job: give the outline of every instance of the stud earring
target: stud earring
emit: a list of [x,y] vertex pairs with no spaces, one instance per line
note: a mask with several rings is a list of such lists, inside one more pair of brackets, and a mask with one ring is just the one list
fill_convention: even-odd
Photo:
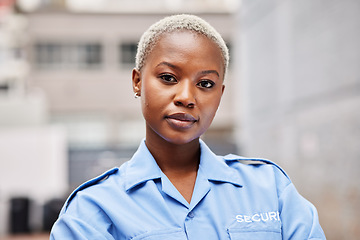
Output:
[[140,96],[138,92],[135,92],[134,94],[134,98],[139,98]]

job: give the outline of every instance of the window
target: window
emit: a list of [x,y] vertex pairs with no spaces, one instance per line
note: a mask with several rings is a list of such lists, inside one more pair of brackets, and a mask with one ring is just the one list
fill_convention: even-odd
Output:
[[10,88],[9,83],[5,82],[0,82],[0,95],[3,91],[4,93],[9,91]]
[[44,69],[97,69],[101,66],[102,62],[102,46],[98,43],[66,43],[46,42],[35,44],[35,64],[37,68]]
[[135,63],[135,58],[137,50],[137,43],[135,42],[123,42],[125,43],[121,43],[119,47],[119,58],[120,64],[127,67],[128,66],[129,66],[133,67]]

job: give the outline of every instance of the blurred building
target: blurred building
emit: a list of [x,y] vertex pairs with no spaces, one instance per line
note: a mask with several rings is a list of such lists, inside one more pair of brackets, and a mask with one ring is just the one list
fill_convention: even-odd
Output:
[[14,5],[15,1],[0,1],[0,167],[0,236],[10,230],[19,231],[28,231],[31,227],[35,229],[41,226],[40,220],[32,220],[29,216],[29,212],[53,197],[60,196],[66,192],[68,187],[67,174],[67,166],[65,133],[62,128],[48,124],[47,102],[42,90],[30,87],[27,83],[29,65],[26,58],[25,49],[27,42],[26,28],[28,22],[24,16],[15,11]]
[[289,174],[300,192],[315,204],[319,212],[320,220],[328,239],[359,239],[360,235],[360,160],[360,4],[359,0],[331,1],[305,1],[301,0],[287,1],[242,1],[238,22],[242,23],[238,32],[241,43],[241,47],[236,55],[241,57],[241,82],[238,89],[242,89],[243,107],[240,113],[242,121],[241,134],[238,134],[244,154],[269,158],[279,163]]

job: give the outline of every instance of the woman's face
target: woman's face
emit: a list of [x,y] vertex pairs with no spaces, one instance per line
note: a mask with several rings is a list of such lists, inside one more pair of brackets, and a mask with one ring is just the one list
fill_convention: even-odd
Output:
[[136,70],[133,71],[133,83],[134,91],[138,92],[141,96],[142,111],[146,122],[146,141],[150,141],[154,138],[161,138],[173,144],[185,144],[200,137],[209,127],[217,111],[224,88],[223,81],[224,74],[223,59],[220,50],[215,43],[203,36],[189,31],[179,31],[177,32],[163,34],[158,42],[146,59],[146,62],[140,72]]

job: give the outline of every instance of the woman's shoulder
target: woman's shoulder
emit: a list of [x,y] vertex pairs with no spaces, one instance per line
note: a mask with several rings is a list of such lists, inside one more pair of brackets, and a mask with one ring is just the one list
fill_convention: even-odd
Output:
[[86,195],[88,197],[92,196],[96,199],[96,196],[101,196],[107,191],[110,189],[119,189],[119,183],[121,186],[121,181],[123,173],[124,166],[120,167],[115,167],[106,171],[94,178],[85,182],[79,186],[70,194],[63,207],[62,211],[66,211],[69,205],[73,200],[75,198],[80,194]]
[[219,156],[230,166],[237,167],[244,166],[249,168],[262,169],[261,167],[263,167],[270,166],[278,171],[286,177],[289,178],[287,174],[279,165],[272,161],[264,158],[253,158],[245,157],[233,154],[229,154],[224,156]]
[[226,165],[235,170],[240,177],[246,182],[263,184],[265,182],[273,182],[277,187],[279,191],[284,188],[288,185],[292,183],[290,178],[283,168],[282,169],[279,165],[272,161],[264,158],[257,158],[245,157],[233,154],[229,154],[224,156],[219,156],[220,159],[225,162]]

